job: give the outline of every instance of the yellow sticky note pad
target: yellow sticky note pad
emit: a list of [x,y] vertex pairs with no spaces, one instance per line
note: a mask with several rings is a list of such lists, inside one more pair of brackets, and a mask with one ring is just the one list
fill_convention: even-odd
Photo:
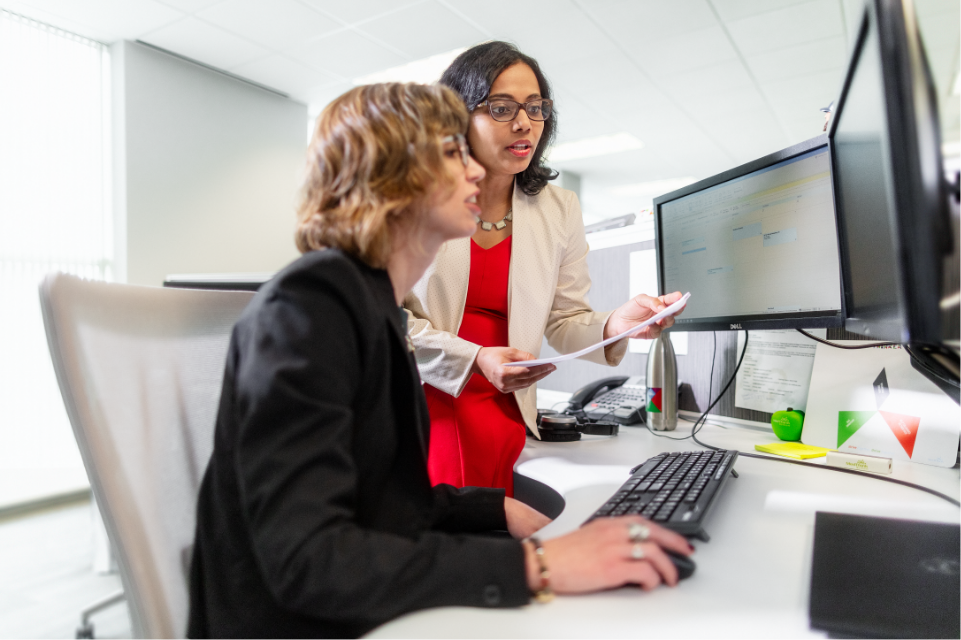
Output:
[[829,449],[825,448],[807,445],[797,442],[775,442],[768,444],[760,445],[762,444],[755,445],[755,450],[763,452],[773,454],[795,459],[807,459],[825,456]]

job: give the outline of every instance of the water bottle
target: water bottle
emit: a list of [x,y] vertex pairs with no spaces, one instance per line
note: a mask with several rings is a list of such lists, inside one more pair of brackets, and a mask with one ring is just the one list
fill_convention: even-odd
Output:
[[669,332],[662,332],[661,336],[655,339],[651,345],[647,361],[647,408],[647,425],[654,430],[671,431],[676,429],[678,397],[677,388],[677,362]]

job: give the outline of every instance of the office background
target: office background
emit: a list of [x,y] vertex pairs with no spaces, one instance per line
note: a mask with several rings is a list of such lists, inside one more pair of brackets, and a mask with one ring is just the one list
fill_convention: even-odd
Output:
[[[0,313],[0,512],[12,513],[24,504],[85,491],[86,481],[50,367],[37,305],[36,284],[46,270],[61,269],[109,280],[157,286],[170,273],[271,272],[294,258],[292,205],[311,122],[327,102],[356,84],[387,80],[431,81],[462,48],[492,38],[511,40],[539,60],[554,86],[560,128],[550,164],[561,171],[561,185],[579,192],[586,224],[633,212],[639,228],[651,228],[650,201],[658,195],[821,133],[823,108],[837,95],[860,12],[861,0],[561,0],[548,2],[440,0],[351,0],[0,0]],[[915,5],[937,88],[946,159],[957,168],[959,149],[959,5],[957,0],[916,0]],[[569,391],[585,379],[608,373],[577,362],[543,387]],[[706,336],[692,338],[690,355],[682,357],[681,376],[709,365]],[[591,258],[592,271],[611,268],[624,252],[611,247]],[[598,308],[615,306],[618,292],[599,285],[593,302]],[[645,357],[631,353],[622,370],[639,373]],[[732,362],[734,353],[725,336],[719,339],[719,358]],[[734,365],[720,365],[715,382]]]

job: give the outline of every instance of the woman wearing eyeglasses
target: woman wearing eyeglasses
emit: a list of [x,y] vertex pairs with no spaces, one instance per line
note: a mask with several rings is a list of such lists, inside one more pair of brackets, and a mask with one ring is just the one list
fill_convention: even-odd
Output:
[[[537,62],[508,43],[494,41],[478,45],[458,56],[439,81],[461,94],[471,115],[467,138],[472,156],[487,170],[476,201],[481,211],[474,236],[447,243],[404,303],[410,314],[409,327],[427,397],[431,420],[430,474],[433,482],[465,486],[503,487],[513,496],[513,467],[525,443],[525,425],[536,434],[536,382],[554,371],[556,366],[504,367],[504,363],[532,359],[538,356],[544,335],[557,352],[571,353],[632,328],[681,298],[679,292],[656,298],[640,294],[613,312],[595,313],[585,299],[591,283],[586,262],[588,250],[579,203],[574,193],[547,183],[557,175],[544,164],[544,152],[554,139],[557,123],[550,87]],[[602,365],[618,365],[626,350],[626,340],[584,357]],[[652,339],[674,323],[671,317],[633,336]]]
[[542,602],[556,593],[581,593],[635,584],[649,590],[662,583],[676,585],[678,573],[666,552],[686,556],[694,549],[679,535],[636,516],[598,519],[572,533],[543,542],[475,534],[506,529],[518,539],[536,532],[536,524],[519,517],[502,490],[431,486],[425,465],[429,422],[399,303],[445,241],[471,235],[477,208],[473,201],[483,169],[467,155],[463,135],[469,116],[457,96],[447,88],[392,84],[357,87],[330,103],[321,114],[309,150],[303,197],[298,210],[297,247],[305,254],[276,275],[253,299],[232,331],[211,458],[200,489],[191,573],[188,637],[357,637],[403,613],[438,606],[510,607],[528,603],[533,592]]

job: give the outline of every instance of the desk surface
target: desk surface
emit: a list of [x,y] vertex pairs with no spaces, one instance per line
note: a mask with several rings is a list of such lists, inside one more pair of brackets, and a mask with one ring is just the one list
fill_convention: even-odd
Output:
[[[647,594],[636,588],[623,588],[592,595],[560,597],[548,605],[533,604],[517,609],[440,608],[409,614],[377,629],[371,637],[591,637],[661,636],[678,637],[793,637],[822,635],[808,628],[807,610],[815,510],[960,523],[961,511],[943,500],[916,490],[873,479],[771,461],[740,457],[735,465],[740,477],[731,479],[705,523],[711,542],[694,541],[697,572],[674,589],[663,587]],[[566,498],[565,511],[539,534],[546,539],[574,530],[622,484],[632,466],[662,451],[701,449],[689,439],[677,441],[656,437],[644,428],[622,427],[619,437],[586,436],[578,443],[548,443],[529,440],[516,468],[521,473],[552,486]],[[930,487],[957,499],[961,490],[959,471],[895,461],[893,477]],[[713,446],[754,452],[754,445],[777,440],[769,430],[708,425],[697,436]],[[691,423],[682,421],[670,437],[690,435]],[[823,464],[822,458],[808,464]]]

